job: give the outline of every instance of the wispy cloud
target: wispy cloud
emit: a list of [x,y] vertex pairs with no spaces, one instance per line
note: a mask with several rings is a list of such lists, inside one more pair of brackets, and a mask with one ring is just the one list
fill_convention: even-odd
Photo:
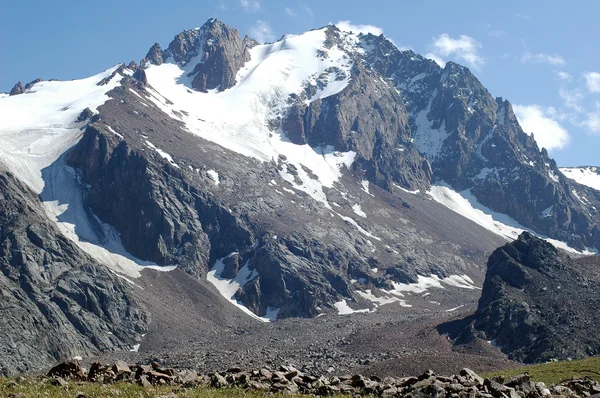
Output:
[[586,86],[589,91],[593,93],[596,93],[600,92],[600,73],[594,72],[585,72],[583,75],[585,79],[586,83]]
[[259,0],[239,0],[239,2],[243,9],[247,12],[255,12],[260,10],[261,9],[261,5]]
[[305,3],[301,3],[294,7],[284,7],[284,13],[288,16],[293,17],[299,19],[306,19],[310,20],[314,19],[314,14],[311,8]]
[[340,21],[335,24],[341,31],[366,34],[370,33],[377,36],[381,35],[384,32],[382,28],[373,25],[367,24],[353,24],[349,19],[344,21]]
[[545,63],[553,65],[563,66],[566,65],[565,59],[561,56],[557,54],[552,55],[543,53],[539,53],[535,54],[528,52],[526,52],[521,59],[521,62],[526,63]]
[[428,57],[435,60],[449,57],[453,57],[468,64],[470,66],[479,70],[484,63],[484,58],[478,54],[478,50],[482,47],[481,43],[471,37],[466,35],[462,35],[457,38],[451,38],[448,34],[444,33],[434,40],[432,44],[434,51],[431,52]]
[[562,71],[554,71],[559,80],[566,81],[571,81],[572,79],[572,75],[566,72]]
[[568,145],[570,141],[570,136],[568,130],[555,119],[556,113],[555,108],[546,108],[536,104],[532,105],[514,105],[513,108],[521,126],[526,133],[533,135],[539,147],[545,148],[549,151],[562,149]]
[[531,20],[532,18],[532,17],[525,13],[517,13],[516,16],[517,18],[527,20]]
[[582,92],[576,89],[574,90],[570,90],[562,86],[559,91],[559,95],[563,101],[565,106],[570,109],[574,110],[578,112],[584,112],[584,110],[580,103],[584,96]]
[[492,37],[493,38],[498,38],[502,37],[506,35],[506,33],[504,30],[498,29],[494,29],[490,23],[486,23],[487,32],[488,36]]
[[257,20],[253,26],[249,29],[249,35],[260,43],[270,42],[274,41],[276,37],[272,29],[268,23],[261,20]]
[[600,112],[593,112],[588,114],[586,119],[584,122],[585,128],[586,126],[589,131],[589,132],[595,135],[600,133]]

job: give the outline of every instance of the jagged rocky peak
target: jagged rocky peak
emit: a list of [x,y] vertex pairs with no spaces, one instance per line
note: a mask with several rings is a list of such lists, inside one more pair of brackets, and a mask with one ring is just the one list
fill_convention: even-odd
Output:
[[18,82],[14,85],[9,94],[11,96],[25,93],[32,88],[35,84],[43,81],[43,79],[39,78],[36,79],[28,83],[24,86],[23,85],[21,81]]
[[145,63],[144,60],[151,63],[155,65],[161,65],[163,62],[163,51],[159,43],[155,43],[149,50],[146,56],[142,62],[141,61],[142,66]]
[[223,90],[233,87],[236,82],[235,78],[238,71],[250,58],[249,49],[259,44],[255,40],[249,37],[241,37],[239,31],[226,25],[217,19],[210,18],[202,27],[184,31],[176,35],[169,45],[167,49],[163,51],[158,43],[154,44],[150,49],[145,59],[151,64],[160,65],[170,59],[181,66],[185,67],[186,74],[191,80],[191,84],[194,89],[201,91],[216,89]]
[[9,94],[10,96],[21,94],[25,92],[25,89],[21,81],[19,81],[14,85]]

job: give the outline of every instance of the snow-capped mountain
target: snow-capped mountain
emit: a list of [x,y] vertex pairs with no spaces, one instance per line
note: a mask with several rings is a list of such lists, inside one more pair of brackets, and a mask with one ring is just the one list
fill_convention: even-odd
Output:
[[[477,300],[487,257],[494,249],[527,230],[570,252],[591,252],[600,246],[600,192],[565,178],[552,159],[520,127],[508,101],[493,98],[467,68],[449,62],[445,68],[411,51],[400,51],[383,36],[357,34],[329,26],[261,45],[213,18],[200,28],[179,33],[164,51],[156,43],[141,62],[115,66],[98,75],[80,81],[21,84],[0,99],[0,163],[40,198],[40,208],[53,225],[76,249],[138,289],[151,270],[183,270],[191,277],[209,281],[231,305],[259,320],[382,311],[383,307],[406,311],[443,305],[447,311]],[[428,297],[443,291],[443,304]]]

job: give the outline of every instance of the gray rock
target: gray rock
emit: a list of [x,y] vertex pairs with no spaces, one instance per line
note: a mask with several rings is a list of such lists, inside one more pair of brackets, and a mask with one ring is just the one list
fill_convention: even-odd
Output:
[[21,94],[25,92],[25,89],[20,81],[19,80],[13,87],[9,93],[10,96]]
[[[466,320],[448,323],[440,329],[457,330],[459,343],[469,341],[472,337],[470,329],[482,332],[485,339],[492,341],[511,358],[526,362],[546,362],[552,359],[582,358],[600,353],[600,337],[588,326],[600,322],[597,310],[600,300],[595,289],[600,280],[600,261],[597,256],[583,257],[574,259],[556,249],[553,245],[528,233],[524,232],[517,240],[496,250],[489,258],[487,272],[477,312]],[[509,386],[526,383],[528,378],[507,380]]]
[[80,355],[86,357],[98,354],[104,350],[122,349],[131,346],[139,334],[145,332],[148,319],[148,313],[134,296],[131,286],[94,261],[70,241],[63,237],[47,218],[36,195],[7,172],[0,172],[0,291],[3,297],[1,309],[3,321],[0,325],[0,333],[6,337],[0,340],[0,373],[6,375],[36,370],[53,365],[57,359],[64,360]]

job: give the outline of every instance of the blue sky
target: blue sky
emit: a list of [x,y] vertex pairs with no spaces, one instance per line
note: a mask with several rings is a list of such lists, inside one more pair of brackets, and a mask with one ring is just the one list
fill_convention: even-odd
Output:
[[383,33],[401,47],[409,48],[442,62],[452,60],[468,66],[494,96],[502,96],[512,102],[525,130],[534,133],[538,142],[547,148],[560,166],[600,165],[600,53],[598,49],[600,2],[580,1],[576,7],[563,1],[469,1],[451,2],[382,0],[369,2],[356,0],[337,1],[235,0],[172,0],[123,1],[105,0],[101,2],[21,0],[17,1],[1,0],[5,17],[0,25],[0,92],[6,92],[18,81],[28,82],[38,77],[65,80],[89,76],[120,62],[139,61],[155,41],[166,47],[174,35],[182,30],[201,26],[209,17],[215,17],[260,40],[274,41],[286,33],[299,33],[309,29],[343,21],[349,26],[366,25],[362,29]]

